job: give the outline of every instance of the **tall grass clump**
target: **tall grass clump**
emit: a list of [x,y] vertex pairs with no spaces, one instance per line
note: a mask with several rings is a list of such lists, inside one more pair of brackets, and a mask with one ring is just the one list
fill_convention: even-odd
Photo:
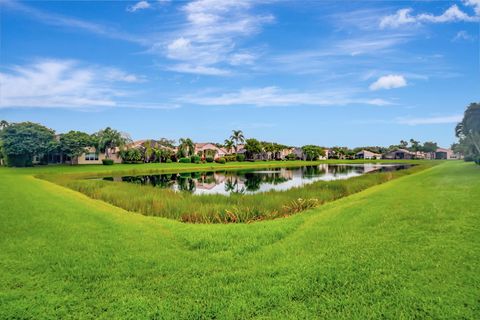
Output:
[[185,192],[176,192],[172,190],[134,184],[101,180],[65,180],[61,183],[71,188],[83,193],[92,198],[102,200],[129,211],[138,212],[145,215],[165,217],[191,223],[247,223],[261,220],[274,219],[291,215],[358,192],[393,179],[425,169],[429,165],[418,165],[408,169],[391,172],[385,172],[371,173],[345,180],[325,181],[318,181],[302,187],[293,188],[285,191],[272,191],[255,194],[208,195],[195,195]]

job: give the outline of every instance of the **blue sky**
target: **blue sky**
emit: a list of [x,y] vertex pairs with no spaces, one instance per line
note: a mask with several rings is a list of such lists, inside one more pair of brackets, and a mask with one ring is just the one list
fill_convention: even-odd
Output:
[[134,139],[191,137],[195,141],[224,141],[233,129],[242,129],[246,136],[292,145],[315,144],[327,146],[391,145],[403,139],[433,140],[446,147],[455,141],[453,130],[468,103],[480,100],[480,71],[479,44],[480,0],[450,1],[226,1],[217,0],[179,1],[23,1],[0,0],[1,12],[0,81],[0,118],[15,122],[22,121],[40,122],[62,133],[71,129],[93,132],[108,126],[130,133]]

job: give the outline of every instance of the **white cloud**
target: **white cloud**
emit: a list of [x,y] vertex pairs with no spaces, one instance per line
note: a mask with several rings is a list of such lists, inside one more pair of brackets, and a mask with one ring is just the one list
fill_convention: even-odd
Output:
[[[428,22],[433,23],[458,22],[460,21],[467,22],[476,22],[480,21],[480,16],[479,18],[476,6],[475,9],[477,16],[472,16],[462,11],[455,3],[440,15],[436,15],[429,13],[424,13],[416,15],[412,15],[413,9],[409,8],[399,9],[395,14],[386,16],[381,19],[379,24],[380,28],[397,28],[406,25],[414,25]],[[468,0],[477,4],[479,0]]]
[[474,11],[475,11],[476,15],[480,16],[480,0],[465,0],[463,1],[465,6],[469,6],[473,7]]
[[110,107],[117,105],[116,98],[125,94],[123,91],[116,89],[115,82],[136,82],[141,78],[114,68],[102,68],[97,66],[85,67],[78,62],[70,60],[42,60],[26,66],[16,66],[9,68],[10,72],[0,72],[0,88],[1,86],[0,108],[17,107],[46,107],[69,108]]
[[130,74],[116,68],[105,68],[102,72],[106,80],[131,83],[146,82],[145,77],[136,75],[134,74]]
[[399,34],[393,35],[391,34],[387,36],[379,36],[377,35],[350,39],[337,43],[334,47],[334,53],[337,54],[349,55],[354,56],[362,54],[370,54],[370,55],[378,53],[383,52],[392,48],[407,41],[408,41],[409,36],[403,34]]
[[[174,35],[164,46],[166,56],[170,59],[182,62],[182,66],[187,64],[190,68],[169,68],[179,72],[185,71],[198,70],[197,74],[222,75],[226,72],[210,72],[214,69],[224,69],[225,65],[239,65],[252,64],[256,57],[238,48],[238,39],[250,36],[260,31],[262,26],[273,21],[273,17],[269,15],[259,15],[251,12],[252,6],[256,3],[249,1],[197,0],[184,5],[181,10],[185,15],[186,23],[173,33]],[[201,73],[203,69],[207,73]]]
[[220,68],[205,66],[200,65],[182,64],[174,64],[176,65],[169,66],[168,69],[169,70],[182,73],[186,73],[202,75],[221,76],[225,76],[231,74],[229,70],[225,70]]
[[169,58],[183,60],[187,60],[192,57],[190,55],[192,52],[191,46],[191,42],[190,40],[183,37],[180,37],[168,44],[167,49],[167,55]]
[[44,11],[31,7],[17,1],[0,1],[0,3],[3,8],[20,12],[35,20],[45,24],[65,28],[71,28],[81,30],[109,38],[132,42],[144,45],[148,43],[147,39],[137,35],[130,34],[124,31],[120,31],[114,28],[92,22]]
[[367,100],[364,102],[367,104],[378,106],[383,106],[392,105],[393,103],[389,101],[387,101],[383,99],[377,98],[373,99]]
[[417,23],[417,19],[409,14],[414,10],[410,8],[406,8],[404,9],[399,9],[395,14],[386,16],[382,18],[380,22],[380,26],[381,28],[390,27],[395,28],[406,24],[410,24]]
[[463,115],[459,114],[458,115],[444,116],[435,117],[419,118],[401,118],[397,119],[396,123],[414,126],[419,125],[444,124],[450,124],[457,123],[461,121],[463,117]]
[[403,87],[407,85],[407,82],[405,78],[401,75],[395,75],[391,74],[391,75],[382,76],[370,85],[370,90],[390,89]]
[[151,7],[150,3],[146,1],[140,1],[129,7],[128,6],[126,10],[129,12],[135,12],[139,10],[142,10],[147,9]]
[[455,36],[452,40],[453,41],[473,41],[477,38],[474,36],[469,34],[467,31],[463,30],[458,32],[457,33]]
[[257,57],[255,55],[248,53],[235,53],[229,56],[229,63],[234,66],[243,65],[250,65],[254,63]]
[[284,91],[277,87],[272,86],[260,88],[248,88],[233,92],[211,95],[198,95],[187,97],[180,100],[183,102],[200,105],[213,106],[252,105],[250,106],[266,107],[310,105],[323,106],[333,106],[355,104],[364,104],[377,106],[391,104],[383,99],[365,99],[353,98],[344,94],[345,90],[338,91],[318,92],[306,92]]
[[118,102],[115,107],[118,108],[144,109],[165,110],[172,110],[176,109],[181,108],[181,104],[169,103],[168,103],[146,102]]
[[453,5],[442,14],[437,16],[430,14],[420,14],[417,18],[419,21],[423,21],[437,23],[452,22],[459,21],[474,22],[479,20],[476,17],[470,16],[459,9],[457,5]]

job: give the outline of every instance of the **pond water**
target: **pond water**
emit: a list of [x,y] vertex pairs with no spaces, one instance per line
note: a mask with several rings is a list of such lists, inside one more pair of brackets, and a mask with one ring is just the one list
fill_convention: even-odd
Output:
[[162,188],[168,188],[177,191],[189,192],[196,195],[209,194],[218,194],[229,195],[234,193],[245,194],[250,194],[275,190],[281,191],[323,180],[327,181],[351,178],[372,172],[391,171],[406,169],[412,165],[398,164],[369,164],[324,164],[312,166],[293,167],[285,168],[245,169],[219,171],[187,172],[168,174],[110,177],[103,178],[103,180],[132,183]]

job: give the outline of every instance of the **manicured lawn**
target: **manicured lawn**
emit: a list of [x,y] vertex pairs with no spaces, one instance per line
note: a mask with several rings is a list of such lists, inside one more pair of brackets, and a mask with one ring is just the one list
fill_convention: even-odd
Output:
[[[206,225],[185,224],[172,220],[134,214],[33,176],[37,174],[101,172],[106,167],[57,167],[25,169],[0,169],[0,319],[29,318],[33,319],[72,318],[188,319],[211,318],[307,319],[314,318],[348,319],[387,318],[479,319],[480,312],[480,166],[456,161],[443,163],[430,169],[394,180],[288,218],[248,224]],[[114,166],[108,170],[122,171],[124,166]],[[155,167],[142,164],[144,170]]]

